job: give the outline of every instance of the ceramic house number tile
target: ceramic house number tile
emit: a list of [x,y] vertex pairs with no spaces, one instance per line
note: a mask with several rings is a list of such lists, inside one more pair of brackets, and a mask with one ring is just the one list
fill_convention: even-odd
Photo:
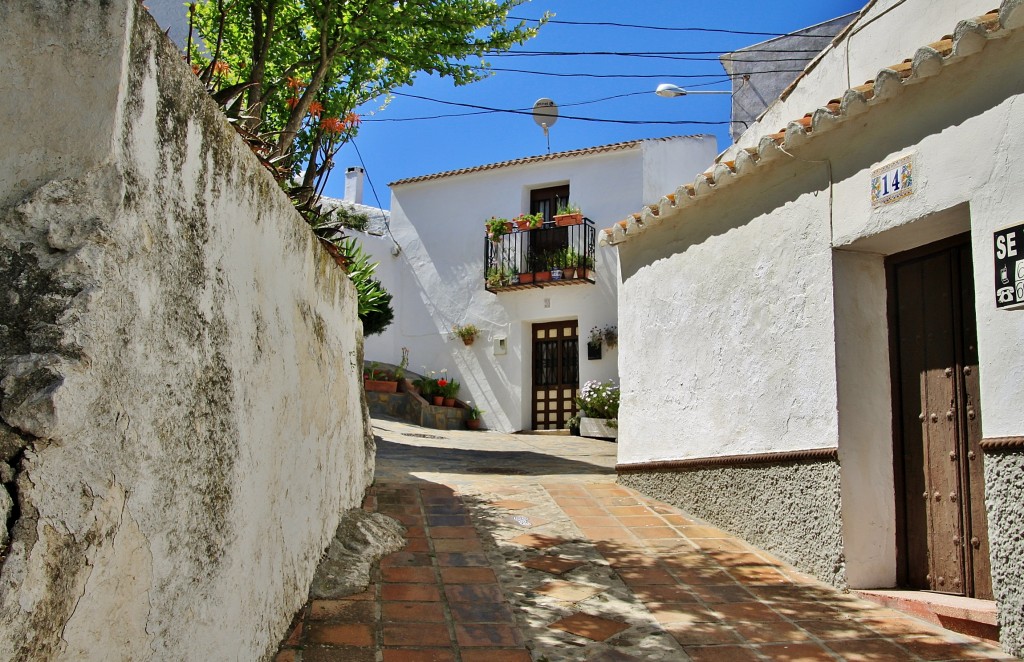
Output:
[[871,199],[872,207],[876,207],[894,202],[908,196],[914,192],[913,165],[912,156],[907,156],[872,171],[871,182]]

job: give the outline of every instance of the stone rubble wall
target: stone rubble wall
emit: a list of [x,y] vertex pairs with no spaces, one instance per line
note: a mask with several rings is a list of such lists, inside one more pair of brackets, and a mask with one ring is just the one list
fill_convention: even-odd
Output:
[[219,113],[172,44],[136,0],[35,0],[0,4],[0,121],[6,144],[0,160],[0,511],[0,660],[269,660],[297,607],[304,603],[313,574],[345,510],[358,505],[373,473],[373,443],[361,390],[362,341],[353,286],[315,240],[282,192]]

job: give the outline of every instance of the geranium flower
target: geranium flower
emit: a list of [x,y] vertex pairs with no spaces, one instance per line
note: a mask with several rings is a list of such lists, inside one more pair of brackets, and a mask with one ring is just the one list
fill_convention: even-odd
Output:
[[448,383],[449,382],[445,379],[444,378],[437,380],[438,387],[445,387]]
[[324,109],[323,105],[317,101],[313,101],[310,105],[308,110],[309,114],[313,117],[319,117]]

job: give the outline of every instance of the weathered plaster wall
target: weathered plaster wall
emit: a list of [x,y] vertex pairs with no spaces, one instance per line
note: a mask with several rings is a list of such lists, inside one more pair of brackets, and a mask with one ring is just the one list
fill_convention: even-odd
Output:
[[4,77],[0,105],[7,145],[0,180],[0,357],[2,482],[15,501],[0,577],[0,659],[108,660],[257,659],[269,656],[300,603],[343,509],[357,505],[372,472],[372,443],[367,447],[357,369],[361,358],[353,287],[317,244],[286,198],[219,114],[168,40],[135,0],[40,1],[0,6],[0,65],[16,80]]
[[1000,642],[1004,650],[1018,656],[1024,655],[1024,581],[1022,581],[1021,560],[1024,555],[1024,454],[1017,452],[986,453],[985,462],[986,503],[989,514],[989,533],[993,586],[996,600],[999,607]]
[[721,467],[648,473],[622,473],[619,482],[678,507],[695,516],[726,530],[812,574],[823,581],[841,587],[845,587],[841,508],[839,485],[839,465],[835,462],[811,462],[759,466]]
[[[395,186],[393,191],[391,230],[402,252],[395,256],[391,240],[367,240],[363,244],[380,264],[377,276],[395,296],[395,323],[383,335],[367,338],[367,359],[397,364],[402,346],[410,348],[410,369],[448,370],[463,385],[459,397],[483,408],[485,426],[507,432],[531,427],[529,395],[532,365],[530,334],[533,322],[578,319],[580,336],[580,381],[617,379],[616,352],[605,347],[601,360],[587,360],[585,339],[593,326],[615,325],[618,261],[615,249],[597,248],[596,283],[494,294],[484,290],[484,222],[493,215],[509,218],[529,210],[529,190],[568,183],[571,197],[599,229],[637,208],[646,192],[668,190],[671,181],[692,176],[715,155],[715,142],[712,136],[686,136],[663,141],[648,141],[630,149],[569,157],[469,173]],[[483,332],[469,348],[451,334],[452,324],[471,322]],[[493,346],[495,338],[507,338],[507,353],[496,356]]]

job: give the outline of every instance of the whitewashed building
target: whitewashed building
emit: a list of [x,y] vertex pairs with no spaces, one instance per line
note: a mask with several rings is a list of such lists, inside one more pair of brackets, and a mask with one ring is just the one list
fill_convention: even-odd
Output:
[[877,599],[919,600],[945,623],[962,619],[993,636],[997,617],[1005,650],[1024,654],[1024,232],[1024,9],[1020,0],[1005,0],[995,13],[984,0],[879,0],[870,3],[761,117],[697,179],[644,201],[653,204],[603,232],[603,241],[618,246],[621,272],[619,364],[623,390],[618,443],[621,480],[730,530],[834,584],[859,589],[902,588]]
[[[397,364],[403,347],[408,347],[412,372],[445,370],[463,385],[459,396],[484,410],[484,423],[489,428],[504,431],[562,428],[576,410],[575,391],[587,380],[617,379],[616,350],[604,346],[600,357],[589,358],[587,342],[592,327],[616,326],[617,252],[597,247],[596,229],[613,222],[680,179],[694,177],[717,152],[714,136],[699,135],[633,141],[538,156],[404,179],[393,183],[389,237],[363,243],[380,262],[376,275],[394,296],[395,321],[384,334],[366,338],[365,359]],[[484,223],[493,216],[511,218],[523,213],[540,212],[548,222],[560,202],[576,202],[589,222],[571,227],[555,227],[549,221],[543,228],[509,234],[496,243],[486,239]],[[559,280],[540,280],[545,269],[539,258],[572,248],[582,269]],[[454,325],[477,326],[481,333],[470,347],[452,333]],[[486,275],[499,268],[507,277],[487,282]]]

